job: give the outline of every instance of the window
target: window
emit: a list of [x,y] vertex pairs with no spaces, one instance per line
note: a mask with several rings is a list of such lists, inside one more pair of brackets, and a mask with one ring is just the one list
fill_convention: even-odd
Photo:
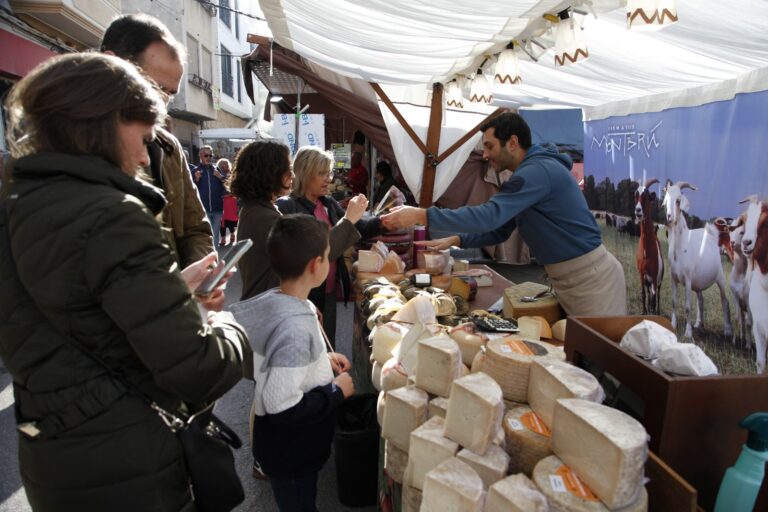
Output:
[[200,75],[199,50],[199,44],[197,40],[193,37],[187,33],[187,44],[186,44],[188,56],[188,72],[187,70],[189,76],[196,75]]
[[201,62],[200,76],[205,80],[210,83],[212,83],[212,52],[203,46],[201,50],[202,61]]
[[229,50],[223,45],[221,45],[221,88],[223,93],[234,98],[233,89],[233,81],[232,58]]
[[231,16],[232,12],[229,10],[230,6],[230,0],[219,0],[219,16],[222,22],[227,26],[231,28]]
[[239,65],[238,65],[236,69],[237,69],[237,78],[236,82],[237,94],[237,99],[239,103],[243,102],[242,98],[241,73],[241,69]]
[[[239,22],[239,15],[236,11],[234,14],[235,24],[235,37],[239,40],[240,36],[239,31],[240,31]],[[235,10],[238,10],[239,6],[237,0],[234,1],[234,6]]]

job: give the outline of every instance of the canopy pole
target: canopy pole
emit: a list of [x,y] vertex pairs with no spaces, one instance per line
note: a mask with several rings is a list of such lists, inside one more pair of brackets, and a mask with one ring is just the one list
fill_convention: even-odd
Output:
[[427,135],[427,141],[419,204],[420,207],[425,208],[433,204],[432,198],[434,190],[434,185],[436,173],[436,168],[439,163],[438,155],[442,121],[443,97],[443,85],[439,82],[433,84],[433,89],[429,123]]
[[427,154],[427,148],[402,115],[380,86],[376,83],[370,81],[370,85],[396,118],[407,133],[423,154]]
[[438,156],[438,161],[443,161],[470,139],[480,128],[484,124],[492,119],[505,112],[507,109],[503,108],[499,108],[492,113],[470,130],[468,132],[442,153]]

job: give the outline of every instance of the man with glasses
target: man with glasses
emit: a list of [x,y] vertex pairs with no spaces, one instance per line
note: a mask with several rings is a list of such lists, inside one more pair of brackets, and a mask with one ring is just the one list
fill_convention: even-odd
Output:
[[[213,252],[212,232],[199,197],[191,178],[181,144],[170,132],[158,128],[156,140],[147,146],[151,161],[149,171],[155,185],[164,190],[168,204],[162,212],[162,223],[168,230],[167,240],[183,268]],[[145,14],[132,14],[117,17],[106,30],[101,46],[101,51],[134,63],[155,82],[166,101],[170,101],[173,95],[177,94],[184,69],[185,50],[160,20]],[[218,234],[218,225],[214,230]],[[208,304],[209,309],[215,305]]]
[[227,192],[225,186],[227,175],[212,163],[213,151],[211,146],[205,145],[199,150],[200,164],[193,170],[193,177],[199,193],[200,199],[213,229],[213,242],[214,246],[218,246],[219,242],[219,229],[221,224],[223,212],[223,197]]

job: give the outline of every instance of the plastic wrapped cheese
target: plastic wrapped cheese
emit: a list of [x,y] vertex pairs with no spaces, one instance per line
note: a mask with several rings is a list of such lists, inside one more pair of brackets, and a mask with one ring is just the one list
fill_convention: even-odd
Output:
[[367,272],[378,273],[382,268],[384,264],[384,257],[376,251],[370,250],[360,250],[358,252],[357,269],[361,272]]
[[556,456],[552,455],[540,461],[534,470],[533,479],[539,489],[546,498],[549,505],[549,510],[553,512],[648,512],[648,494],[644,487],[639,487],[636,499],[626,506],[610,510],[599,498],[579,475]]
[[438,416],[434,416],[411,433],[408,463],[405,475],[405,483],[417,489],[423,489],[424,479],[427,473],[438,465],[454,456],[459,451],[459,444],[443,436],[444,420]]
[[540,358],[533,361],[531,367],[528,394],[528,401],[531,407],[543,420],[547,426],[551,426],[556,400],[563,398],[581,398],[601,404],[605,396],[603,390],[596,378],[590,373],[567,362],[549,358]]
[[462,512],[481,512],[484,504],[484,494],[482,481],[475,471],[468,465],[454,457],[442,463],[428,473],[425,478],[420,512],[445,512],[449,511]]
[[426,392],[414,387],[402,387],[387,393],[386,398],[381,436],[399,448],[405,451],[409,451],[410,434],[427,420],[428,404],[429,398]]
[[500,427],[504,408],[501,391],[498,384],[487,375],[481,372],[468,375],[454,381],[450,394],[445,423],[445,436],[457,442],[462,446],[483,455],[492,443]]
[[657,323],[650,320],[642,320],[626,332],[622,338],[619,345],[632,353],[649,360],[658,358],[662,351],[668,348],[672,347],[678,343],[676,334]]
[[408,375],[411,376],[415,375],[418,357],[418,341],[434,337],[444,333],[443,328],[437,324],[423,324],[417,321],[405,335],[400,343],[393,351],[393,356],[397,358]]
[[409,326],[393,322],[389,322],[378,326],[372,338],[372,355],[375,361],[383,365],[393,356],[393,352],[395,348],[409,330]]
[[538,357],[549,357],[564,360],[566,356],[562,350],[546,342],[532,341],[513,336],[489,340],[486,346],[485,356],[482,360],[482,371],[492,377],[500,385],[505,399],[521,402],[527,402],[530,367],[533,360]]
[[552,448],[555,454],[584,480],[601,500],[611,509],[628,506],[636,501],[644,484],[644,467],[648,453],[646,432],[642,425],[627,414],[612,408],[581,399],[559,399],[556,405],[553,419]]
[[543,421],[528,406],[520,406],[510,410],[505,414],[503,422],[506,444],[505,448],[510,457],[510,473],[523,473],[531,477],[534,468],[540,460],[552,454],[551,439],[551,431]]
[[432,394],[448,398],[453,381],[462,375],[462,360],[458,345],[455,341],[446,335],[420,340],[417,347],[417,360],[415,376],[416,386]]
[[484,512],[549,512],[549,507],[546,498],[532,481],[526,476],[522,474],[516,474],[507,477],[493,484],[489,489],[486,501]]
[[654,364],[663,370],[677,375],[700,376],[716,375],[719,373],[717,368],[713,361],[705,354],[701,348],[694,344],[690,343],[679,343],[663,350]]

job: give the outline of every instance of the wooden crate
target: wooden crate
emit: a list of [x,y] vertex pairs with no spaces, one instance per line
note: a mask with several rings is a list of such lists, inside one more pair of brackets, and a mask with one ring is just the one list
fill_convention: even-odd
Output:
[[[624,317],[569,317],[565,343],[566,358],[577,365],[607,372],[642,400],[643,410],[637,419],[644,425],[650,436],[650,447],[665,462],[698,490],[699,504],[706,510],[712,510],[725,470],[734,464],[746,439],[746,431],[738,427],[739,420],[754,412],[768,411],[768,377],[760,375],[696,377],[673,377],[619,347],[618,343],[626,331],[644,319],[650,319],[667,328],[672,327],[665,317],[628,316]],[[768,485],[764,481],[755,510],[768,510]]]

